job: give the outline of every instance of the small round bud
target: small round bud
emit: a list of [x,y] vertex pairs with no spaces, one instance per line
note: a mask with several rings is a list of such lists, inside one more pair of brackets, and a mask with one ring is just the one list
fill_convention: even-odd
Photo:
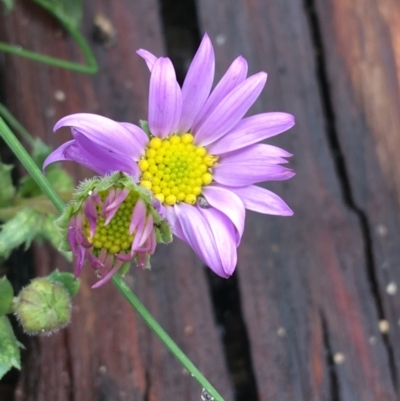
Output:
[[26,333],[31,335],[42,334],[51,334],[66,326],[70,322],[71,308],[71,300],[67,290],[61,284],[51,281],[46,278],[39,278],[34,280],[26,287],[22,290],[17,299],[15,306],[15,313]]

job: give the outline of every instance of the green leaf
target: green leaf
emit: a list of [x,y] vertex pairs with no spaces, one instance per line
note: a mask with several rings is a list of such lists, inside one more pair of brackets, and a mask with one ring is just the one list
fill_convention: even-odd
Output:
[[150,137],[151,135],[148,123],[146,120],[139,120],[139,123],[144,132]]
[[9,320],[5,315],[0,318],[0,379],[13,367],[20,369],[20,352],[19,348],[24,346],[20,343],[19,343],[15,336],[11,325]]
[[14,167],[11,165],[4,164],[0,162],[0,180],[1,184],[0,197],[0,207],[7,205],[8,206],[11,200],[15,194],[15,189],[12,182],[11,171]]
[[40,213],[28,208],[19,212],[11,219],[4,224],[0,232],[0,257],[7,258],[13,249],[25,243],[25,250],[29,247],[31,242],[38,233],[42,225],[43,217]]
[[78,30],[82,17],[82,5],[80,0],[34,0],[34,2],[38,4],[44,8],[48,11],[63,23]]
[[14,292],[11,284],[5,276],[0,279],[0,316],[2,316],[9,312],[13,300]]
[[[49,166],[47,173],[47,179],[52,185],[55,190],[59,192],[72,191],[74,187],[73,181],[71,177],[63,170],[57,166]],[[18,192],[18,196],[25,198],[33,197],[38,196],[42,194],[41,190],[35,181],[31,176],[25,176],[20,180],[19,185]]]
[[52,148],[48,146],[41,140],[37,138],[35,138],[33,142],[33,146],[31,154],[31,156],[35,162],[37,166],[41,168],[45,159],[46,159],[48,155],[52,152]]
[[78,292],[80,285],[80,279],[75,279],[73,274],[71,273],[65,272],[61,272],[57,269],[54,271],[49,275],[46,277],[51,281],[56,282],[64,286],[64,287],[68,292],[71,298]]
[[13,9],[14,5],[14,0],[1,0],[4,5],[5,9],[7,13],[11,11]]

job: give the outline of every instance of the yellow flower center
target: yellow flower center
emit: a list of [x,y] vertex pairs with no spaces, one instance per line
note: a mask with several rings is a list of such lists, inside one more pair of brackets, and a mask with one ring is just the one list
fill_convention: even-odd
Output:
[[[90,243],[92,243],[94,248],[98,250],[105,248],[109,253],[116,254],[122,251],[130,250],[135,234],[129,235],[129,228],[133,210],[138,198],[137,195],[131,192],[121,204],[111,221],[105,226],[104,221],[105,219],[101,216],[102,206],[97,206],[97,211],[98,215],[96,231],[93,237],[90,237],[90,228],[87,220],[85,219],[84,225],[86,237]],[[104,191],[99,193],[100,198],[104,201],[109,191]]]
[[182,201],[192,205],[196,203],[198,197],[202,192],[202,187],[210,184],[213,179],[211,169],[216,163],[218,159],[216,156],[209,155],[204,147],[193,145],[194,139],[193,134],[186,133],[181,136],[175,135],[165,139],[161,139],[157,137],[151,139],[145,152],[145,156],[138,162],[139,167],[142,172],[140,181],[140,185],[152,191],[157,199],[168,205],[173,205]]

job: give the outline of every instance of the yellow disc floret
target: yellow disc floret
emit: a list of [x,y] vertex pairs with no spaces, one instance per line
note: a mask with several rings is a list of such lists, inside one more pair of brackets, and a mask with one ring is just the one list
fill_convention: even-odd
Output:
[[[89,242],[96,248],[100,250],[105,248],[109,253],[114,254],[130,250],[131,245],[134,238],[134,232],[131,236],[129,233],[129,228],[134,207],[137,201],[137,195],[130,193],[122,203],[112,219],[105,227],[104,223],[104,219],[101,215],[101,206],[97,206],[98,215],[96,231],[93,237],[90,236],[90,229],[87,219],[84,224],[85,234]],[[99,193],[99,195],[104,202],[106,198],[108,190],[103,192]]]
[[155,197],[163,203],[171,206],[182,201],[193,205],[197,202],[197,198],[202,192],[202,186],[209,185],[213,180],[211,168],[216,165],[218,158],[217,156],[207,154],[207,150],[203,147],[194,145],[194,136],[188,132],[180,136],[178,135],[173,135],[166,139],[162,139],[155,137],[151,139],[145,152],[145,156],[138,162],[139,167],[142,172],[140,185],[152,191]]

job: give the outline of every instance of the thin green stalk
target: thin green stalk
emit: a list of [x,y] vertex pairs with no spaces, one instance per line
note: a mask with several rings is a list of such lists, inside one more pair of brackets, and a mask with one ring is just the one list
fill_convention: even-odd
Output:
[[60,197],[42,173],[33,160],[15,136],[1,117],[0,118],[0,135],[9,147],[14,153],[41,189],[51,200],[59,212],[63,212],[65,205]]
[[16,131],[25,142],[32,148],[34,147],[34,140],[30,134],[22,125],[9,111],[5,106],[0,103],[0,117],[2,117],[11,128]]
[[89,46],[84,38],[77,29],[64,23],[64,26],[75,40],[80,48],[87,62],[87,65],[82,64],[61,59],[28,50],[21,47],[8,44],[9,43],[0,42],[0,51],[9,53],[30,59],[35,61],[54,66],[77,72],[89,74],[95,74],[98,70],[98,64]]
[[[163,343],[177,359],[209,394],[217,401],[225,401],[222,397],[208,381],[177,345],[162,328],[123,280],[119,274],[113,276],[113,283],[130,304],[144,320],[147,324],[160,339]],[[66,205],[55,191],[17,139],[0,116],[0,135],[15,154],[43,191],[50,199],[61,213]]]
[[175,357],[198,382],[202,387],[206,389],[211,396],[213,396],[216,401],[224,401],[222,397],[189,359],[171,338],[153,317],[150,313],[123,280],[119,274],[115,274],[112,279],[113,283],[127,300],[136,310],[150,328],[160,339]]

